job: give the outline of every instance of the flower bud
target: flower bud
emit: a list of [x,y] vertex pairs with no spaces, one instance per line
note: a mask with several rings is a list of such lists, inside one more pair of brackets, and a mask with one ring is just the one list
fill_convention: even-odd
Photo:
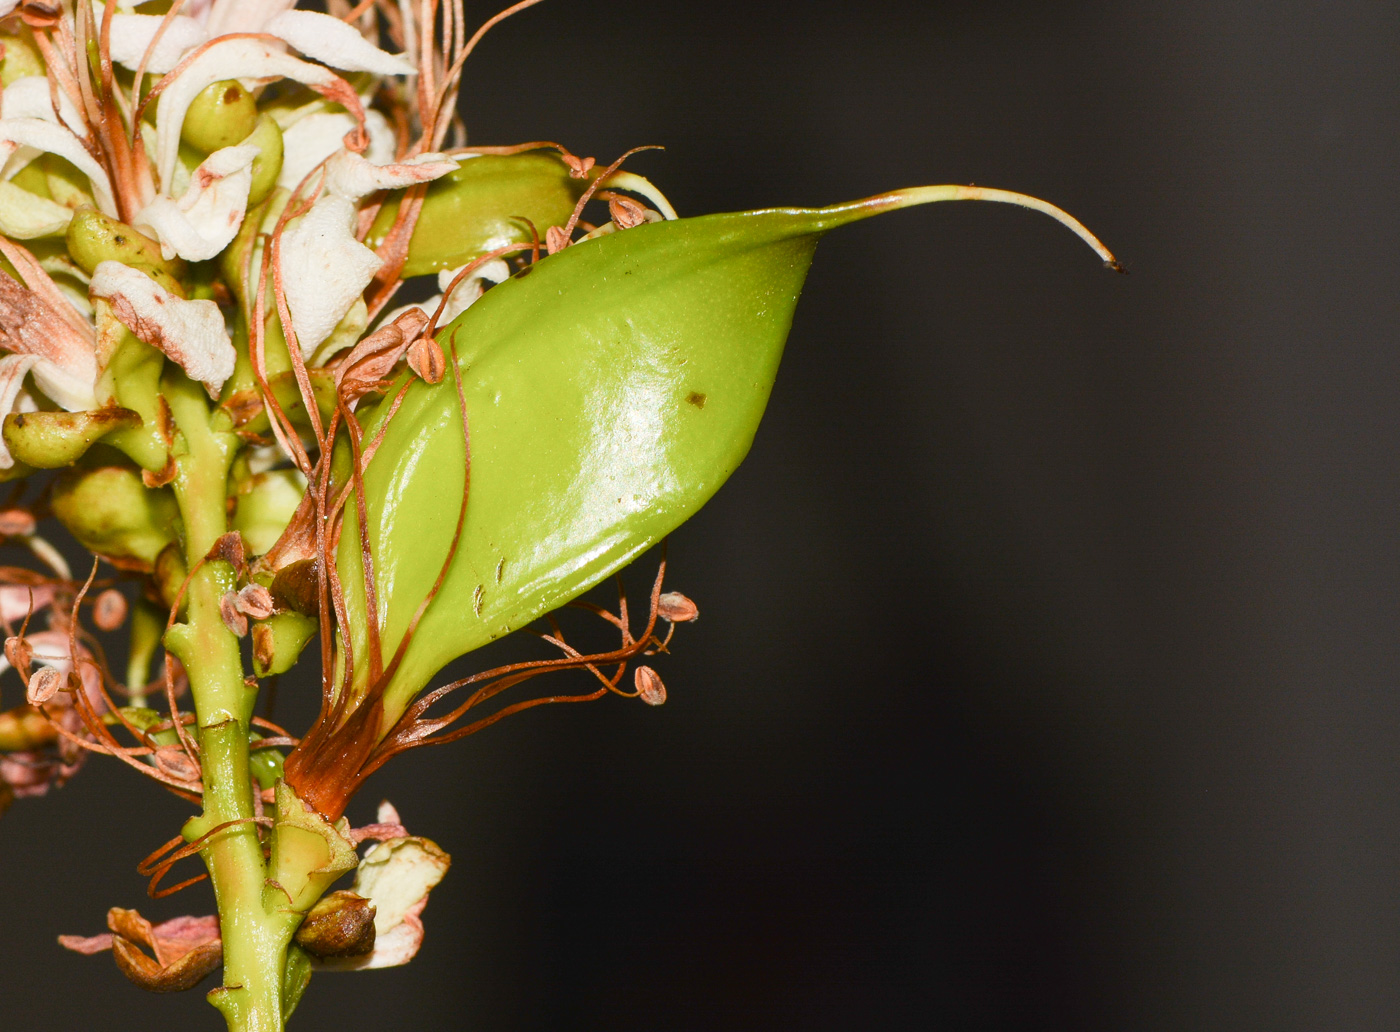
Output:
[[121,465],[76,470],[64,475],[56,482],[52,499],[53,513],[83,546],[123,569],[150,570],[160,551],[174,540],[178,510],[174,497],[168,489],[148,490],[135,470]]
[[181,298],[186,296],[179,279],[184,270],[184,262],[166,261],[157,242],[127,225],[92,208],[84,208],[75,212],[66,234],[65,241],[69,255],[85,272],[92,274],[103,260],[114,260],[146,273],[163,288]]
[[130,410],[113,406],[91,411],[44,411],[12,413],[4,418],[3,437],[12,455],[20,462],[39,469],[51,469],[72,465],[99,439],[115,431],[140,427],[143,422],[139,414]]
[[376,936],[374,922],[377,908],[369,900],[349,890],[338,890],[323,897],[311,908],[295,935],[296,943],[313,956],[319,958],[361,956],[369,953],[374,949]]

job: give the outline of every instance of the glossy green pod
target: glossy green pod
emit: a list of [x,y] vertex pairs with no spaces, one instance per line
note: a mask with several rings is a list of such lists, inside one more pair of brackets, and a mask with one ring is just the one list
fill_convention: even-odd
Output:
[[173,494],[169,489],[146,489],[138,472],[126,466],[99,466],[94,468],[72,470],[59,477],[54,486],[51,505],[54,514],[82,546],[123,569],[150,570],[163,549],[175,540],[180,515]]
[[[486,155],[464,159],[460,168],[430,185],[410,245],[403,276],[418,276],[460,266],[480,255],[511,243],[528,243],[532,237],[522,218],[530,219],[542,240],[548,227],[565,224],[590,180],[571,178],[569,168],[553,150],[539,150],[510,155]],[[397,199],[383,205],[364,242],[373,249],[381,245],[398,212]]]
[[[424,615],[385,697],[386,723],[449,661],[542,615],[584,592],[664,537],[705,503],[745,457],[765,407],[802,285],[819,238],[831,228],[910,204],[959,199],[1023,200],[1017,195],[966,187],[929,187],[816,210],[778,209],[647,224],[576,244],[494,288],[437,337],[446,348],[455,345],[471,439],[470,493],[462,539],[440,591]],[[448,554],[464,482],[464,450],[458,399],[450,376],[434,387],[419,382],[411,386],[364,478],[384,654],[387,663]],[[342,536],[337,568],[345,587],[358,689],[366,682],[365,604],[357,525],[351,513]],[[1024,200],[1061,220],[1101,248],[1081,225],[1047,204]]]

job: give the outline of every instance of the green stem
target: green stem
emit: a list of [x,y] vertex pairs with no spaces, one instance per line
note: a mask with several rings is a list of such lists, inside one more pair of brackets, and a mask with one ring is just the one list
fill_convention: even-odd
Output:
[[[224,951],[224,986],[211,992],[210,1001],[224,1013],[230,1032],[280,1032],[284,1027],[283,982],[288,947],[301,915],[264,906],[265,863],[254,819],[253,781],[249,766],[249,727],[257,692],[244,683],[238,638],[223,624],[219,606],[221,596],[236,585],[236,573],[225,561],[208,561],[189,579],[186,620],[166,633],[166,646],[186,666],[195,707],[205,793],[203,814],[187,823],[184,833],[190,841],[226,825],[208,839],[201,852],[215,892]],[[225,503],[229,468],[238,446],[236,436],[220,428],[200,387],[176,373],[162,386],[181,436],[175,448],[177,471],[173,486],[184,522],[186,559],[191,569],[227,530]]]

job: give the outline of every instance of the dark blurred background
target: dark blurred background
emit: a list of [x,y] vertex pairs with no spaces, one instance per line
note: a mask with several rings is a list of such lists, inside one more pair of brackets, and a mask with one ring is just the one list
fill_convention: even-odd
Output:
[[[384,795],[456,858],[426,913],[426,948],[407,969],[314,979],[294,1026],[306,1029],[643,1030],[795,1029],[1388,1030],[1400,1027],[1400,567],[1397,514],[1400,9],[1376,2],[666,2],[553,0],[496,28],[467,68],[464,108],[475,142],[556,139],[605,162],[636,143],[668,145],[629,164],[664,187],[683,214],[851,199],[905,184],[972,181],[1027,191],[1061,204],[1097,230],[1133,271],[1118,278],[1051,220],[1002,206],[946,205],[893,214],[837,232],[821,246],[767,418],[748,460],[710,506],[671,539],[672,582],[703,610],[659,665],[672,697],[660,711],[616,700],[519,716],[456,746],[406,757],[372,782],[351,815],[362,823]],[[113,763],[96,763],[55,797],[16,805],[0,826],[0,1000],[5,1028],[217,1028],[200,992],[158,1000],[127,986],[109,961],[63,954],[56,933],[99,931],[108,905],[141,906],[156,917],[209,908],[205,888],[147,905],[134,862],[175,830],[185,810]],[[283,688],[290,707],[308,704],[306,684]]]

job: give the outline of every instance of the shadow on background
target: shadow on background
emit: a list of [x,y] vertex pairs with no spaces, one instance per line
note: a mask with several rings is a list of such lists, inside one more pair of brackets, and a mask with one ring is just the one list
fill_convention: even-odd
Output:
[[[683,213],[847,200],[904,184],[963,180],[1024,190],[1060,203],[1096,229],[1134,271],[1116,278],[1050,220],[997,206],[944,205],[842,229],[820,248],[771,407],[750,458],[710,506],[671,539],[672,585],[698,600],[703,615],[659,665],[672,697],[661,711],[617,700],[520,716],[466,742],[396,761],[351,809],[358,824],[384,795],[456,859],[426,914],[427,946],[408,969],[313,980],[296,1027],[443,1029],[1392,1029],[1400,1025],[1397,694],[1397,226],[1400,12],[1382,3],[642,3],[552,1],[497,28],[468,67],[463,105],[476,142],[556,139],[605,162],[635,143],[667,144],[629,165],[660,183]],[[0,994],[7,1028],[217,1027],[200,994],[143,998],[104,960],[61,954],[55,934],[98,931],[108,905],[208,912],[206,888],[146,906],[134,862],[176,829],[184,809],[114,765],[96,763],[56,797],[15,807],[0,825],[0,866],[10,879],[0,922]],[[311,706],[310,679],[282,689],[288,713]]]

